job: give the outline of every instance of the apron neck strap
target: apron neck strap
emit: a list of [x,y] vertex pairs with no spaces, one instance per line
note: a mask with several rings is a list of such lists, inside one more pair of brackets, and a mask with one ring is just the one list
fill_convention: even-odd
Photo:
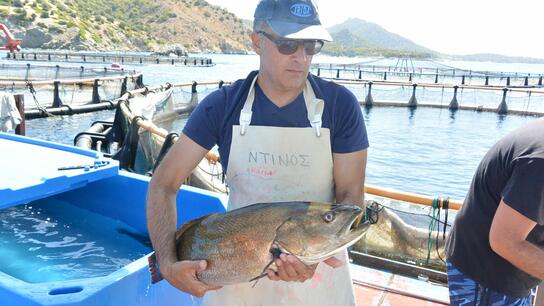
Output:
[[240,127],[241,127],[240,132],[241,135],[245,135],[246,130],[249,125],[250,125],[252,116],[252,107],[255,97],[255,91],[254,87],[258,77],[258,73],[254,78],[251,84],[247,97],[240,115],[239,123]]
[[[322,116],[324,108],[324,99],[316,99],[315,93],[308,79],[303,90],[303,95],[307,111],[308,119],[311,125],[316,131],[317,138],[321,136],[320,130],[322,126]],[[258,75],[257,73],[252,82],[247,97],[240,115],[239,124],[241,128],[239,133],[243,136],[251,122],[252,114],[252,108],[255,98],[255,82],[257,81]]]
[[310,80],[306,80],[306,84],[303,93],[307,111],[308,119],[311,125],[316,131],[317,138],[321,136],[320,130],[322,126],[322,116],[324,108],[324,99],[316,99],[315,93],[309,81]]

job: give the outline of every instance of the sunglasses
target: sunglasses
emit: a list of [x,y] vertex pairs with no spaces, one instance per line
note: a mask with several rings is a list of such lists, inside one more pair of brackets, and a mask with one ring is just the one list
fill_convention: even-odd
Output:
[[288,55],[294,54],[298,49],[300,44],[302,44],[305,52],[308,55],[314,55],[320,52],[325,42],[321,40],[301,40],[289,39],[277,38],[263,31],[256,32],[261,34],[267,38],[271,41],[277,46],[278,50],[281,54]]

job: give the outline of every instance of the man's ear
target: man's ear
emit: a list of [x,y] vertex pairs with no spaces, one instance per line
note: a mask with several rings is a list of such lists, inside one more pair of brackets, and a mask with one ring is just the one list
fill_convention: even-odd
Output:
[[255,52],[259,55],[261,54],[261,50],[262,42],[261,35],[255,32],[252,32],[251,37],[252,42],[252,46]]

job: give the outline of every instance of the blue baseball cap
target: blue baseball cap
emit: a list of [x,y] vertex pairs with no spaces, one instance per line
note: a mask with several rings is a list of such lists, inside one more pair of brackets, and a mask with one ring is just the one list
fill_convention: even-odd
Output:
[[329,33],[322,25],[320,21],[316,5],[314,0],[261,0],[258,4],[254,16],[255,20],[264,20],[276,34],[283,38],[296,39],[314,39],[328,41],[333,41]]

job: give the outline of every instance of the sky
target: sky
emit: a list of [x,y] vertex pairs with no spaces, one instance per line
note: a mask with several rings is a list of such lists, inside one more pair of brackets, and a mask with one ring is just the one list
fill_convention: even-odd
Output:
[[[451,54],[496,53],[504,55],[544,58],[544,0],[454,0],[348,0],[316,0],[322,23],[327,27],[341,23],[349,18],[357,18],[378,24],[387,30],[409,39],[420,45],[442,53]],[[252,20],[258,0],[206,0],[210,3],[222,7],[235,14],[240,18]]]

